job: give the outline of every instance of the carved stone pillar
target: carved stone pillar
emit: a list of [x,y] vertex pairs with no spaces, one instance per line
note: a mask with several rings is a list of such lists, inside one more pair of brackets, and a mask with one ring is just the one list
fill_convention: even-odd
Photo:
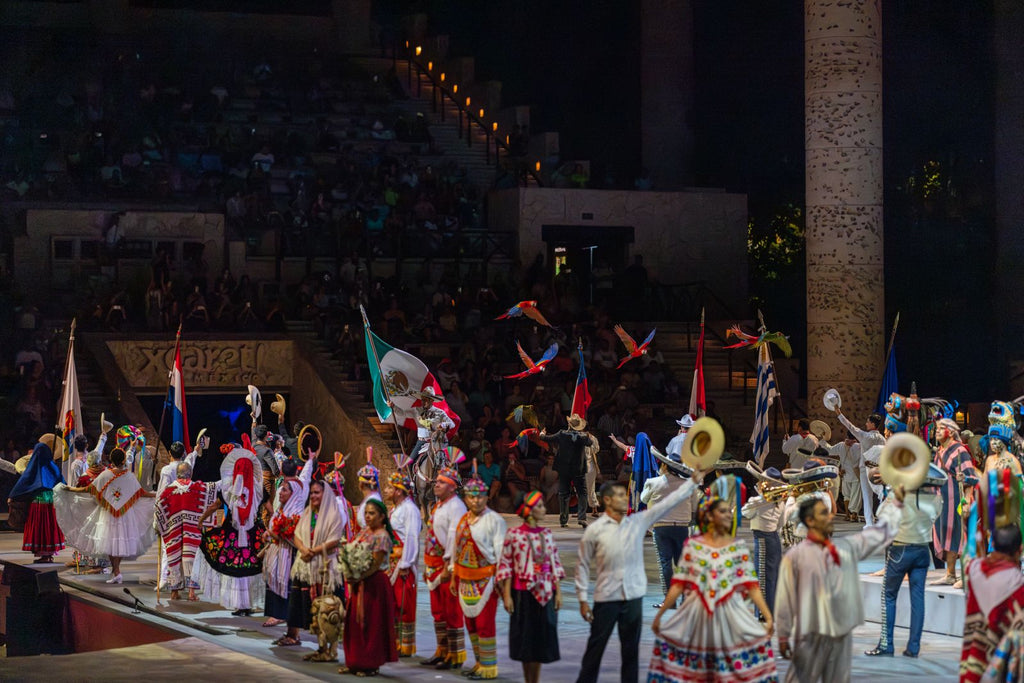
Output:
[[881,0],[805,0],[805,120],[808,382],[810,414],[822,414],[821,398],[828,387],[837,387],[843,398],[843,409],[858,425],[874,406],[883,369],[885,349],[883,215],[882,50]]

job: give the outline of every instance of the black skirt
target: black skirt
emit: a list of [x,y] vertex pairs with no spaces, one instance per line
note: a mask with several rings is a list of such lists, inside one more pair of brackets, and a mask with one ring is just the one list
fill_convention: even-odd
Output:
[[510,630],[509,634],[510,658],[516,661],[527,662],[550,663],[560,659],[557,625],[557,612],[554,608],[554,597],[543,607],[529,591],[513,589],[512,594],[514,610],[510,618]]
[[289,602],[288,598],[279,596],[268,588],[265,591],[264,615],[271,618],[287,620],[289,616],[289,610],[288,608]]
[[[311,623],[311,614],[312,602],[310,590],[310,585],[292,578],[287,605],[287,623],[288,627],[308,630]],[[333,594],[345,604],[345,586],[341,584],[335,588]]]

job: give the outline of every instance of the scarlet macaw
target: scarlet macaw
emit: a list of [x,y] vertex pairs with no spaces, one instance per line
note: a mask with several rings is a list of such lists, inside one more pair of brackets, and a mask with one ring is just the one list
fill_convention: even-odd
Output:
[[512,307],[505,313],[494,319],[497,320],[525,316],[545,326],[552,327],[542,314],[536,307],[538,301],[533,300],[529,301],[522,301]]
[[527,369],[527,371],[504,377],[508,379],[518,379],[539,373],[544,371],[546,365],[554,358],[557,353],[559,348],[557,343],[552,344],[544,353],[542,357],[535,363],[532,360],[526,353],[517,341],[517,348],[523,362]]
[[619,362],[617,369],[622,367],[625,363],[634,358],[637,358],[647,353],[648,347],[655,335],[657,329],[653,329],[641,345],[638,346],[634,339],[619,325],[615,325],[614,330],[626,348],[628,355]]

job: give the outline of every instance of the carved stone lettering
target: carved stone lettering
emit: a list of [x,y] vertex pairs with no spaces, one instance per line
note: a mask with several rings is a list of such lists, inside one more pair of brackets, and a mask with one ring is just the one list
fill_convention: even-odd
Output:
[[[291,341],[257,341],[201,340],[183,343],[181,349],[182,370],[186,387],[192,389],[243,387],[248,384],[272,387],[287,387],[293,384],[293,350]],[[166,389],[174,351],[174,341],[128,340],[109,340],[107,345],[133,389]]]

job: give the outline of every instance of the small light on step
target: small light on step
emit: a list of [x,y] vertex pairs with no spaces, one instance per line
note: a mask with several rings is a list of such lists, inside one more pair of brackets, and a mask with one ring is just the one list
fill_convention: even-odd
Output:
[[540,161],[536,161],[535,166],[535,170],[539,172],[541,169],[541,163]]
[[428,71],[432,71],[433,66],[433,62],[432,61],[428,61],[428,66],[427,64]]
[[443,71],[440,75],[440,81],[443,82],[445,81],[446,75]]
[[496,132],[498,127],[498,123],[497,122],[493,122],[492,125],[492,130]]
[[415,54],[416,56],[420,56],[422,52],[422,47],[420,46],[416,46],[415,49]]
[[469,97],[467,97],[465,101],[465,104],[467,108],[471,105],[471,98]]
[[407,50],[410,46],[410,44],[408,40],[406,41],[405,42],[405,47]]
[[457,94],[458,92],[458,85],[456,84],[453,85],[453,91],[452,89],[453,94]]
[[479,111],[479,118],[483,119],[485,114],[485,112],[483,108],[482,107]]

